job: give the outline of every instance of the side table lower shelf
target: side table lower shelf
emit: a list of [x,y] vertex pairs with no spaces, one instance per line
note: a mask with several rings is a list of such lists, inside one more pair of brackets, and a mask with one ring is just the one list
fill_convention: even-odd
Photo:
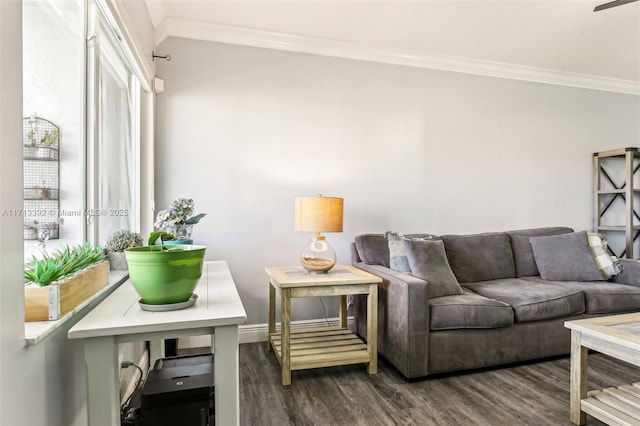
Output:
[[[337,327],[321,327],[317,328],[297,329],[291,331],[290,346],[290,370],[296,370],[362,363],[369,363],[369,356],[366,344],[348,329]],[[281,344],[281,333],[274,333],[269,336],[270,343],[276,354],[278,361],[282,365],[281,356],[282,351]]]
[[617,388],[607,388],[601,391],[597,390],[588,392],[588,398],[581,399],[581,409],[586,413],[608,424],[640,424],[640,383],[635,383],[631,385],[624,385]]

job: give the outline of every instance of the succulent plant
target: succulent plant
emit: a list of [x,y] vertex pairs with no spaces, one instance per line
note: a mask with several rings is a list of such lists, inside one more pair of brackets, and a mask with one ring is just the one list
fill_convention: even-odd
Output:
[[143,246],[143,241],[141,235],[137,233],[131,231],[125,230],[121,230],[113,233],[107,240],[104,247],[107,252],[122,252],[126,249],[132,247]]
[[26,282],[34,282],[41,286],[46,286],[53,282],[58,280],[79,270],[87,267],[104,259],[104,255],[103,248],[99,246],[92,246],[88,243],[83,243],[85,244],[72,247],[67,246],[50,256],[46,254],[41,260],[33,256],[31,265],[24,270],[24,277]]
[[193,199],[182,198],[178,198],[170,203],[170,208],[165,210],[158,212],[154,226],[158,231],[151,234],[155,241],[159,235],[164,240],[170,240],[189,239],[191,234],[191,229],[193,225],[198,223],[207,213],[201,213],[194,216],[194,203]]

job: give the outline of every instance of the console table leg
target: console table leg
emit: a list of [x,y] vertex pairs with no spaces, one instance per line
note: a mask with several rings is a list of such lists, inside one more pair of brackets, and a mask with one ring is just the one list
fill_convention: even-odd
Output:
[[86,339],[84,352],[87,371],[87,397],[88,425],[93,426],[120,426],[119,370],[117,345],[114,340],[113,336]]
[[570,420],[577,425],[582,425],[586,423],[586,415],[581,409],[581,400],[587,396],[587,348],[581,345],[581,335],[579,331],[571,330],[571,337],[570,386]]
[[215,326],[212,344],[214,348],[215,418],[216,425],[228,425],[235,426],[239,425],[239,348],[238,325]]
[[152,368],[157,360],[165,357],[165,353],[164,340],[162,339],[149,340],[150,356],[150,365]]

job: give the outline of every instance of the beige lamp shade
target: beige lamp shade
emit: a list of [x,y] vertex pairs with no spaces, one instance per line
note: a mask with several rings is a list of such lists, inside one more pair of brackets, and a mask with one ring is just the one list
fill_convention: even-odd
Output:
[[304,232],[343,232],[343,198],[327,197],[317,196],[319,197],[297,197],[295,200],[295,231]]

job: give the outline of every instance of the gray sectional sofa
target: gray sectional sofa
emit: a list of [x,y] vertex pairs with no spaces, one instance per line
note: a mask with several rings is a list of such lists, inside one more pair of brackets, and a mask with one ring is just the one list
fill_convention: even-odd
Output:
[[[352,265],[383,278],[378,298],[378,351],[408,379],[424,377],[432,374],[473,369],[566,354],[570,352],[570,334],[563,324],[568,320],[636,311],[640,311],[640,262],[622,259],[623,272],[608,280],[583,281],[567,280],[558,269],[581,270],[590,268],[569,255],[554,265],[544,264],[543,279],[537,266],[545,257],[553,264],[555,260],[543,243],[534,250],[532,242],[546,242],[576,235],[571,228],[554,227],[470,235],[445,235],[434,238],[442,242],[447,257],[443,256],[459,285],[448,295],[440,296],[442,287],[434,294],[440,281],[452,280],[446,268],[425,280],[423,273],[411,274],[419,267],[416,263],[442,262],[438,257],[426,252],[422,257],[409,253],[409,263],[413,262],[411,272],[399,272],[391,268],[389,241],[381,234],[358,235],[352,245]],[[355,332],[366,337],[366,298],[354,297]],[[549,280],[559,273],[562,280]]]

